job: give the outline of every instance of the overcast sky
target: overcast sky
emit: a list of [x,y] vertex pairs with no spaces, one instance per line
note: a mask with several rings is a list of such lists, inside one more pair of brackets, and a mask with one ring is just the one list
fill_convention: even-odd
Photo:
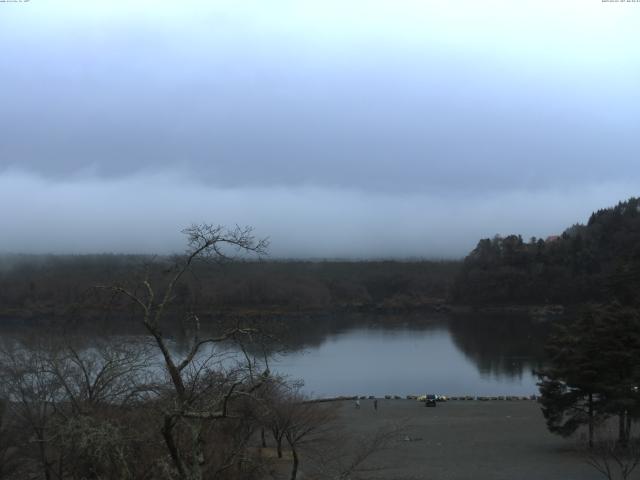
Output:
[[546,237],[587,218],[590,212],[640,192],[640,3],[614,3],[597,0],[458,0],[454,2],[418,0],[92,1],[32,0],[26,3],[0,3],[0,252],[168,252],[182,249],[181,228],[195,222],[255,225],[257,234],[271,237],[273,257],[460,257],[482,237],[513,233]]

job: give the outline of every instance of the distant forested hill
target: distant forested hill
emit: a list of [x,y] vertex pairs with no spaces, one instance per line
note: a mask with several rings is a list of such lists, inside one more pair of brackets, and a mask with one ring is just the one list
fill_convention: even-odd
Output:
[[[282,312],[385,309],[389,310],[426,307],[444,302],[460,266],[460,261],[241,261],[220,265],[203,262],[194,266],[193,272],[177,290],[176,307],[197,308],[201,312],[233,311]],[[42,256],[13,255],[0,257],[0,317],[30,318],[74,315],[79,316],[105,308],[108,300],[97,294],[93,286],[129,282],[140,277],[148,268],[151,280],[161,286],[171,272],[171,258],[121,255]],[[108,304],[109,308],[124,308],[124,305]]]
[[588,301],[599,301],[616,299],[625,304],[640,303],[640,198],[631,198],[614,207],[599,210],[591,215],[587,225],[577,224],[564,231],[562,235],[544,240],[532,238],[526,242],[518,235],[480,240],[476,247],[466,258],[454,284],[452,295],[455,302],[466,304],[541,304],[545,303],[572,304]]

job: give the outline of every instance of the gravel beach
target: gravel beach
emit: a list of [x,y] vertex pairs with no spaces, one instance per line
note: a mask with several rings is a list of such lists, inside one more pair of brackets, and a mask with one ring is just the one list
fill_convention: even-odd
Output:
[[372,473],[369,478],[443,480],[487,479],[496,480],[588,480],[602,478],[600,474],[586,464],[583,457],[575,450],[578,442],[574,439],[563,439],[548,432],[538,403],[534,401],[450,401],[440,403],[434,408],[412,400],[378,400],[378,411],[373,410],[373,400],[361,400],[361,408],[356,410],[354,402],[342,401],[339,407],[339,422],[348,430],[357,435],[370,436],[383,425],[394,422],[407,422],[405,439],[394,443],[391,448],[376,455],[376,463],[386,468]]

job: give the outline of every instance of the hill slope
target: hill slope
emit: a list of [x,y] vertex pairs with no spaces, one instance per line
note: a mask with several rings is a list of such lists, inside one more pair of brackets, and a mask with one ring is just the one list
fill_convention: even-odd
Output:
[[592,214],[586,225],[576,224],[564,231],[560,237],[543,240],[532,239],[526,242],[518,235],[480,240],[476,247],[465,259],[461,270],[454,283],[453,298],[455,302],[469,304],[539,304],[550,303],[573,304],[588,301],[602,301],[615,299],[626,304],[638,303],[640,282],[640,198],[631,198],[613,207],[600,210]]

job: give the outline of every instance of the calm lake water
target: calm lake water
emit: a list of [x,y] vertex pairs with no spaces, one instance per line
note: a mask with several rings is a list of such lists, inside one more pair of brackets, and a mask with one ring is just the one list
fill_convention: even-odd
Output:
[[328,332],[312,345],[282,357],[272,364],[272,369],[293,379],[304,379],[304,392],[316,396],[355,395],[394,395],[421,394],[426,392],[450,395],[528,395],[537,393],[536,380],[532,370],[541,364],[544,330],[522,318],[478,319],[469,318],[436,322],[418,327],[410,323],[392,327],[376,325],[355,325],[337,332]]
[[[303,391],[311,396],[322,397],[345,395],[400,395],[432,393],[448,395],[529,395],[537,393],[536,378],[532,371],[542,365],[544,339],[550,326],[533,322],[527,318],[503,316],[495,317],[439,315],[435,316],[339,316],[291,319],[281,323],[283,333],[276,335],[287,344],[287,354],[278,356],[270,361],[271,370],[295,380],[303,380]],[[177,335],[173,343],[176,353],[183,354],[189,342]],[[152,343],[148,336],[132,333],[133,337],[147,343]],[[163,371],[162,362],[158,352],[158,364],[149,368]],[[91,335],[83,336],[85,342],[90,343]],[[113,338],[118,338],[116,332],[112,332]],[[267,324],[266,329],[276,327]],[[6,331],[3,336],[12,337]]]

